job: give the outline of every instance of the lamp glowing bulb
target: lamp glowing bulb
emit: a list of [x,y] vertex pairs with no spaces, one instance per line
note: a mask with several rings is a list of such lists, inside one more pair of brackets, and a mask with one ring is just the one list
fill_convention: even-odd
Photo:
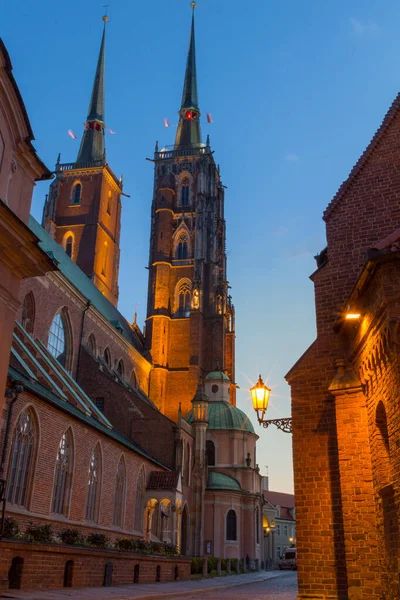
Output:
[[360,313],[352,312],[347,312],[345,316],[345,319],[348,320],[358,320],[361,316],[361,314]]

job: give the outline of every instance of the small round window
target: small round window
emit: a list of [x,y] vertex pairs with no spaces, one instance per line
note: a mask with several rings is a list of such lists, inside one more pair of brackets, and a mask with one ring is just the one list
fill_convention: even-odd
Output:
[[218,385],[213,385],[212,387],[212,391],[215,395],[217,393],[219,389]]

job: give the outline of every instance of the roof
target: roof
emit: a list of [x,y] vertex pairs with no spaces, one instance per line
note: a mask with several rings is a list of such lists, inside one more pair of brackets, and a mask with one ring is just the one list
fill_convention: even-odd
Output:
[[272,505],[280,507],[280,518],[286,520],[294,521],[295,520],[292,515],[289,511],[295,507],[295,495],[291,494],[266,490],[262,491],[264,496]]
[[220,371],[212,371],[214,372],[210,372],[205,378],[205,380],[209,380],[220,379],[230,382],[229,378],[224,372]]
[[208,476],[207,485],[207,489],[213,489],[236,490],[240,490],[242,489],[238,481],[232,477],[222,473],[211,471]]
[[150,473],[149,480],[147,485],[147,489],[153,489],[151,490],[162,489],[176,489],[178,484],[179,474],[175,471],[167,472],[153,471]]
[[0,51],[3,55],[5,64],[5,70],[12,86],[20,107],[28,134],[25,140],[29,145],[33,155],[43,171],[42,176],[35,180],[38,181],[52,179],[52,173],[45,165],[38,156],[36,150],[31,142],[35,139],[24,102],[17,84],[12,72],[13,70],[11,60],[8,52],[2,39],[0,37]]
[[[255,433],[252,423],[244,412],[228,403],[223,401],[216,401],[214,402],[210,402],[208,410],[208,429],[213,430],[231,430],[246,431],[250,433]],[[193,413],[191,410],[184,419],[191,424],[193,421]]]
[[10,367],[8,373],[11,379],[21,381],[26,390],[55,406],[59,409],[89,426],[97,430],[106,436],[121,444],[152,462],[166,469],[168,468],[162,463],[154,458],[129,438],[124,436],[115,430],[108,427],[92,416],[88,415],[79,408],[70,403],[63,400],[43,385],[31,378],[28,370],[21,369],[21,370]]
[[382,139],[386,131],[395,118],[398,114],[400,107],[400,93],[399,93],[386,114],[380,126],[367,147],[351,171],[347,179],[342,183],[337,192],[325,210],[323,217],[326,222],[332,212],[340,202],[345,193],[346,193],[357,176],[361,171],[377,146]]
[[31,216],[29,222],[29,226],[31,230],[40,240],[39,245],[46,253],[57,261],[59,270],[74,286],[109,322],[136,350],[143,353],[143,346],[129,323],[110,301],[104,296],[87,276],[68,256],[62,247],[54,241],[51,237],[35,219]]

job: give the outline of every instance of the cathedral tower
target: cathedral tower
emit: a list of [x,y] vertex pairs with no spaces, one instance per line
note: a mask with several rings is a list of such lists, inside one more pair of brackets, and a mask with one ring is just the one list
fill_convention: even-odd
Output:
[[103,33],[88,113],[77,158],[74,163],[61,164],[59,156],[55,169],[55,179],[52,183],[44,208],[42,225],[58,243],[63,246],[68,255],[93,281],[103,294],[116,306],[118,299],[119,245],[120,229],[122,181],[117,178],[107,163],[105,148],[104,83],[105,59],[105,39],[107,18],[105,15]]
[[[205,144],[201,141],[200,116],[197,89],[194,14],[196,4],[192,2],[193,11],[189,46],[179,120],[174,146],[159,149],[157,143],[154,156],[155,170],[154,196],[152,206],[149,270],[149,286],[146,333],[146,342],[154,367],[151,374],[150,397],[166,415],[175,420],[181,402],[183,415],[188,412],[200,379],[216,368],[225,370],[231,381],[235,382],[234,341],[234,308],[228,293],[229,288],[226,273],[224,200],[224,190],[208,137]],[[235,404],[236,384],[231,385],[231,403]]]

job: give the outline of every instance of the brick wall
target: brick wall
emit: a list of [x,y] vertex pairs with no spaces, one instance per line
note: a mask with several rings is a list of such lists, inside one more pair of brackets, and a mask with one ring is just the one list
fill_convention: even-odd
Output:
[[[398,497],[395,484],[387,495],[377,489],[378,453],[374,459],[377,438],[375,416],[376,404],[380,399],[386,402],[389,432],[395,434],[398,410],[393,408],[398,396],[399,379],[394,380],[391,368],[380,369],[372,360],[368,369],[379,382],[372,394],[364,389],[365,396],[353,406],[334,401],[329,388],[335,376],[335,361],[342,358],[353,364],[355,375],[359,375],[358,355],[362,347],[368,355],[375,335],[371,323],[378,327],[384,308],[381,302],[400,294],[400,280],[398,272],[387,278],[386,289],[371,288],[370,298],[377,294],[381,304],[365,304],[365,315],[370,310],[372,316],[362,323],[356,347],[348,330],[336,333],[333,328],[365,264],[368,250],[398,227],[400,222],[400,116],[398,99],[390,112],[383,129],[372,144],[371,148],[325,212],[328,247],[328,262],[314,274],[317,339],[287,375],[292,390],[293,440],[297,527],[297,545],[299,549],[299,598],[309,598],[313,593],[315,598],[399,598],[396,588],[398,544],[394,542],[398,517],[394,509]],[[357,525],[357,513],[362,505],[369,517],[364,521],[360,513]],[[380,584],[380,573],[386,574],[387,583]],[[389,547],[383,559],[381,548],[387,546],[390,539]],[[380,518],[379,511],[386,503],[387,507]],[[390,445],[396,447],[396,438],[391,438]],[[310,546],[310,528],[313,542]]]
[[21,589],[47,589],[64,587],[64,570],[67,561],[73,561],[72,587],[99,587],[104,585],[106,564],[111,562],[113,566],[112,579],[112,586],[134,584],[135,565],[139,565],[139,574],[138,583],[156,583],[157,566],[160,568],[160,582],[189,579],[190,575],[190,560],[182,558],[147,556],[111,551],[62,546],[25,544],[20,542],[0,541],[0,590],[8,590],[9,572],[13,557],[19,557],[23,559],[21,583]]

